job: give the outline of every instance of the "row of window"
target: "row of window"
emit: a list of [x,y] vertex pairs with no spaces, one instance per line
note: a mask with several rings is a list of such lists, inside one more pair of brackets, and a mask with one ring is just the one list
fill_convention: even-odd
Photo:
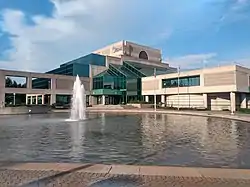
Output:
[[[185,87],[196,86],[200,86],[200,76],[192,76],[188,77],[180,77],[179,80],[179,87]],[[162,88],[167,88],[178,87],[178,78],[173,78],[169,79],[162,79]]]

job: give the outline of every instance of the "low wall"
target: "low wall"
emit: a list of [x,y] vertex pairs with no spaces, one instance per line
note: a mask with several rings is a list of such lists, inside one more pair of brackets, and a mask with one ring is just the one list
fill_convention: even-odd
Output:
[[14,107],[10,107],[0,108],[0,115],[3,114],[1,115],[6,115],[13,114],[11,115],[20,114],[41,114],[48,113],[50,111],[50,107],[46,105],[32,105],[30,106],[26,106]]
[[136,108],[152,108],[153,104],[141,104],[135,103],[131,103],[126,105],[132,106]]

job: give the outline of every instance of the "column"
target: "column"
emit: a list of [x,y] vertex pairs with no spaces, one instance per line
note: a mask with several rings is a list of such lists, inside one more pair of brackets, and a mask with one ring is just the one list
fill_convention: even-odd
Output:
[[27,89],[32,89],[32,76],[28,75],[30,76],[27,76],[27,81],[26,79],[27,83]]
[[51,105],[55,103],[56,103],[56,94],[51,94],[50,99],[50,105]]
[[230,92],[230,101],[231,113],[233,114],[235,112],[236,108],[236,94],[234,92]]
[[56,89],[56,78],[51,78],[51,88],[49,88],[53,91],[57,90]]
[[208,107],[208,101],[207,94],[204,93],[203,96],[203,104],[204,106],[203,107],[207,109]]
[[0,108],[3,108],[5,105],[5,76],[1,71],[0,69]]
[[246,109],[247,107],[247,100],[246,93],[241,93],[241,108]]
[[42,105],[46,104],[45,103],[44,94],[42,94]]
[[102,105],[105,105],[105,95],[102,95]]
[[51,88],[50,104],[51,105],[55,103],[56,103],[56,78],[51,78],[51,85],[50,90]]
[[89,105],[93,105],[93,96],[89,95]]
[[36,105],[38,105],[38,95],[34,96],[36,97]]
[[161,95],[161,101],[163,108],[165,105],[165,95]]
[[4,108],[5,106],[5,94],[3,91],[2,93],[0,89],[0,108]]
[[27,93],[26,95],[26,105],[30,104],[28,102],[28,97],[29,97]]
[[145,102],[149,102],[149,96],[145,96]]

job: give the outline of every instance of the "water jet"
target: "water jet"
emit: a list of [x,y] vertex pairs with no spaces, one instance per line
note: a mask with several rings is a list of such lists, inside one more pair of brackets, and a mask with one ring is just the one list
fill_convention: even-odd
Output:
[[74,82],[73,89],[73,93],[71,102],[71,106],[70,119],[68,120],[73,121],[83,120],[85,119],[86,105],[86,97],[84,85],[82,84],[80,79],[78,75],[77,74],[76,79]]

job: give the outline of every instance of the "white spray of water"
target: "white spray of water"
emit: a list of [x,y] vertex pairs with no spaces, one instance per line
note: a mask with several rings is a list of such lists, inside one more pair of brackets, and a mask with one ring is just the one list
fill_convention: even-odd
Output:
[[86,97],[84,85],[82,84],[80,79],[78,75],[77,75],[76,79],[74,83],[73,90],[73,95],[71,103],[71,111],[70,120],[75,121],[81,120],[85,119],[86,105]]

